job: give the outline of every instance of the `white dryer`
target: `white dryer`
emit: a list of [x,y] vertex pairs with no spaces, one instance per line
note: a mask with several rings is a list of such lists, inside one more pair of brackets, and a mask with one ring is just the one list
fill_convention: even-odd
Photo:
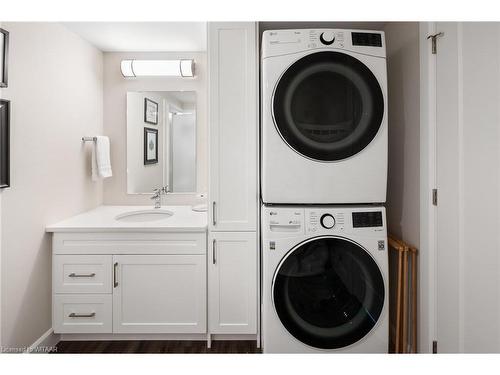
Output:
[[388,265],[385,211],[384,207],[318,207],[262,206],[262,258],[263,262],[262,335],[263,353],[387,353],[389,340],[388,307]]
[[322,29],[267,31],[263,33],[261,55],[261,105],[262,199],[264,203],[285,204],[305,204],[382,203],[386,201],[387,159],[387,82],[385,40],[383,32],[373,31]]

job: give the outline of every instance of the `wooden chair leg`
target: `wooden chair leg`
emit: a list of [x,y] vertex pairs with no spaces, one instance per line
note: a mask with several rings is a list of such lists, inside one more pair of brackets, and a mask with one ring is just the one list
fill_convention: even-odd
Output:
[[418,312],[417,311],[417,287],[418,289],[417,282],[417,254],[416,249],[412,249],[411,255],[412,269],[412,323],[411,321],[412,327],[412,352],[417,354],[417,320],[418,322],[417,316]]
[[401,329],[401,304],[402,274],[402,252],[398,250],[398,259],[397,280],[396,303],[396,317],[395,340],[395,353],[400,353],[401,351],[400,345]]
[[409,249],[405,248],[403,254],[403,285],[402,318],[402,343],[403,347],[402,349],[402,353],[407,353],[407,349],[408,341],[407,337],[408,329],[408,250]]

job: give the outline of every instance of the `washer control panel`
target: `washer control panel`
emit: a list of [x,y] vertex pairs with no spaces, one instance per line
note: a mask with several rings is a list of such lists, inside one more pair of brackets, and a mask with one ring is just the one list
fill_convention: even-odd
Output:
[[261,218],[263,235],[269,238],[282,238],[299,236],[304,235],[318,236],[325,235],[339,235],[339,236],[352,234],[369,235],[384,233],[386,231],[385,214],[385,207],[367,206],[356,207],[344,206],[314,206],[302,207],[298,206],[294,207],[290,206],[263,206]]
[[336,232],[342,232],[345,227],[345,214],[337,210],[331,210],[320,208],[315,209],[305,209],[306,217],[306,233],[315,234],[313,233]]

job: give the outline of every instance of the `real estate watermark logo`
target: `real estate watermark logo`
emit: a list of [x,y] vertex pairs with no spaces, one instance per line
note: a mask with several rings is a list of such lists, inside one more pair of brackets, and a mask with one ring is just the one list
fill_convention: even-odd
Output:
[[55,346],[45,346],[33,347],[35,348],[25,346],[23,347],[14,347],[0,346],[0,353],[4,354],[8,354],[33,353],[53,353],[57,352],[57,347]]

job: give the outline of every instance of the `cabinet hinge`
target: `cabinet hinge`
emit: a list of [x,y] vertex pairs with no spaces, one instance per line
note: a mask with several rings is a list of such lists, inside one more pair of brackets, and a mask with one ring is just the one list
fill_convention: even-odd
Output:
[[433,341],[432,344],[432,352],[433,354],[437,354],[437,343],[438,345],[437,341]]
[[435,206],[437,206],[438,198],[438,194],[437,189],[432,189],[432,204]]
[[431,48],[432,54],[437,54],[437,43],[436,39],[439,37],[443,36],[444,34],[443,32],[439,32],[439,33],[431,35],[428,36],[427,39],[431,39]]

